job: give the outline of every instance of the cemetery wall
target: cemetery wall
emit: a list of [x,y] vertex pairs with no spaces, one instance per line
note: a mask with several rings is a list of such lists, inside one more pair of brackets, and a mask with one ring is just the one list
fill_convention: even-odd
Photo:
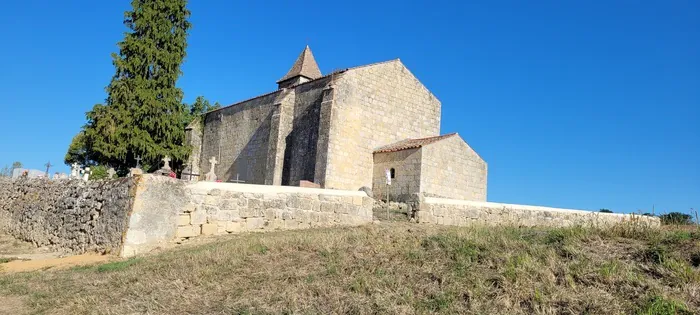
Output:
[[615,224],[629,222],[644,224],[651,226],[660,226],[660,218],[625,214],[607,213],[524,205],[508,204],[478,201],[470,201],[429,197],[421,197],[418,203],[418,209],[416,216],[419,223],[460,226],[483,225],[497,225],[563,227],[574,226],[602,227],[611,226]]
[[131,194],[135,184],[135,179],[126,178],[111,181],[85,182],[81,180],[11,179],[0,179],[0,230],[19,239],[31,242],[38,246],[47,246],[56,249],[76,252],[97,251],[117,252],[120,247],[132,199]]
[[177,218],[177,229],[176,238],[189,238],[204,235],[218,235],[254,231],[267,231],[339,226],[354,226],[372,222],[372,208],[374,201],[363,192],[359,191],[330,190],[314,188],[205,182],[199,182],[186,187],[187,200],[183,205]]

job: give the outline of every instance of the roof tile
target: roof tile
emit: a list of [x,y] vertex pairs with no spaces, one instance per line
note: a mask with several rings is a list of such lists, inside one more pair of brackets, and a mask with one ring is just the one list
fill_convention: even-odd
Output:
[[423,138],[413,139],[408,139],[384,146],[377,149],[372,153],[379,153],[392,152],[410,149],[417,148],[448,138],[457,134],[458,133],[451,133],[446,135]]

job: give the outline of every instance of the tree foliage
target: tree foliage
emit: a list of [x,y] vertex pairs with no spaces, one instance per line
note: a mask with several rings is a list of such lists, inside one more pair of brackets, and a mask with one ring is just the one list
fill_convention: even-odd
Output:
[[189,105],[189,113],[185,120],[185,125],[189,125],[191,122],[205,113],[213,110],[221,108],[221,105],[217,102],[213,105],[207,100],[202,96],[198,96],[195,101],[195,102]]
[[671,213],[660,215],[659,218],[661,219],[661,223],[667,225],[688,225],[692,224],[692,216],[688,214],[677,212],[669,212]]
[[12,169],[7,165],[4,166],[4,167],[0,169],[0,177],[11,177],[12,173]]
[[89,180],[99,180],[108,178],[108,169],[106,166],[100,165],[95,165],[97,166],[90,167],[91,175],[90,173]]
[[608,209],[602,208],[604,209],[600,209],[599,212],[602,213],[612,213],[614,212]]
[[64,164],[70,165],[76,163],[83,165],[89,165],[92,160],[89,158],[85,140],[85,133],[81,130],[72,140],[67,152],[64,158]]
[[162,156],[169,155],[177,164],[186,159],[189,150],[183,145],[184,135],[183,122],[187,120],[186,108],[182,101],[183,91],[176,87],[176,82],[181,73],[180,67],[186,54],[186,40],[190,26],[188,19],[190,15],[186,0],[132,0],[132,10],[125,13],[125,24],[129,30],[122,41],[118,43],[120,53],[112,55],[115,74],[106,89],[108,95],[105,103],[96,105],[86,114],[87,122],[81,133],[74,138],[66,157],[66,163],[86,158],[91,162],[80,164],[97,165],[109,165],[123,170],[136,165],[135,157],[141,156],[143,166],[157,165]]

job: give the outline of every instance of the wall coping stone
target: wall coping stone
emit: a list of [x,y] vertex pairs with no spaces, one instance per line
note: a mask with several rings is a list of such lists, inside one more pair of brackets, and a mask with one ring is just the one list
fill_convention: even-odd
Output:
[[282,186],[233,183],[209,182],[200,181],[192,184],[188,184],[187,188],[192,190],[193,192],[204,193],[214,189],[218,189],[224,191],[231,191],[249,193],[257,193],[261,194],[270,193],[292,193],[313,194],[339,196],[356,196],[365,197],[369,196],[363,191],[337,190],[332,189],[312,188],[292,186]]
[[605,215],[619,216],[623,217],[631,214],[619,213],[607,213],[585,210],[570,209],[528,205],[512,204],[491,202],[473,201],[452,199],[432,197],[424,197],[424,203],[431,204],[459,205],[470,206],[482,208],[514,208],[519,210],[542,211],[546,211],[564,213],[596,214]]

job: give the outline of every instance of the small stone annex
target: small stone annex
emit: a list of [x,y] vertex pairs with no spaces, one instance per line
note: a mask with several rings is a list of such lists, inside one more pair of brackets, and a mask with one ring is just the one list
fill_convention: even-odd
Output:
[[[187,127],[187,142],[194,148],[184,173],[203,179],[208,172],[223,182],[241,182],[252,184],[299,186],[307,181],[320,188],[352,190],[370,186],[378,196],[389,195],[392,200],[401,200],[419,192],[427,196],[479,201],[486,201],[487,164],[457,133],[440,136],[441,103],[398,59],[350,68],[323,75],[307,45],[286,75],[277,81],[278,90],[206,113],[201,121],[195,121]],[[387,185],[387,171],[391,180],[391,185]]]

